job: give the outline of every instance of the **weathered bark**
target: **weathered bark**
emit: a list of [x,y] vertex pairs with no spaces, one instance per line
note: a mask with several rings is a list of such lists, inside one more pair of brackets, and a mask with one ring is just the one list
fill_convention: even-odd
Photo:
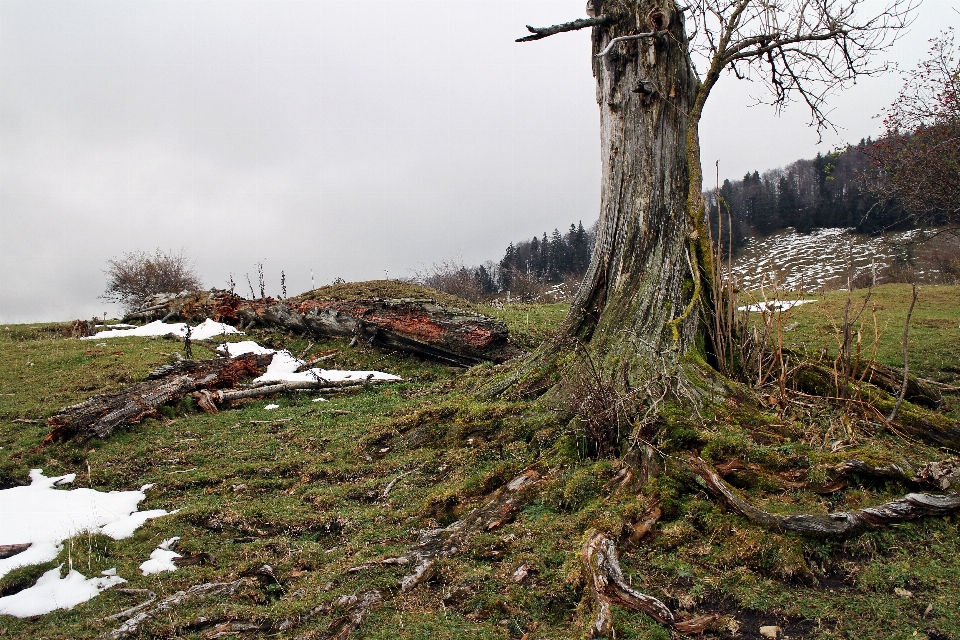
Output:
[[144,417],[156,416],[159,406],[178,401],[194,391],[236,386],[239,380],[255,376],[263,372],[273,356],[248,354],[242,356],[202,361],[182,361],[159,369],[148,376],[148,380],[116,393],[97,395],[83,402],[65,408],[47,420],[52,432],[44,440],[45,444],[77,436],[84,439],[94,437],[105,438],[121,425],[139,423]]
[[[602,178],[598,234],[591,262],[557,340],[530,356],[514,373],[486,388],[485,394],[496,395],[511,389],[525,393],[550,389],[549,375],[559,367],[562,377],[578,376],[576,358],[564,358],[572,349],[586,347],[597,370],[629,388],[639,387],[666,368],[683,376],[676,363],[695,343],[702,321],[701,310],[705,268],[698,243],[706,237],[703,217],[688,211],[688,193],[694,189],[688,155],[689,117],[700,85],[689,64],[683,17],[674,4],[644,0],[634,3],[594,2],[598,12],[613,18],[593,27],[592,48],[600,117]],[[639,36],[616,44],[601,56],[615,38]]]
[[165,297],[129,314],[124,320],[152,321],[157,319],[195,321],[208,318],[245,328],[257,326],[286,330],[314,337],[348,337],[376,346],[415,354],[467,367],[486,361],[501,362],[523,353],[510,343],[507,326],[498,319],[443,305],[431,299],[372,299],[346,300],[324,299],[290,299],[282,301],[271,298],[248,300],[229,292],[213,291],[190,293],[174,297]]
[[582,550],[582,561],[587,574],[589,587],[596,603],[596,616],[587,632],[590,638],[600,637],[615,638],[611,605],[617,605],[649,615],[659,622],[685,634],[701,633],[719,616],[708,614],[681,620],[668,606],[658,599],[633,589],[624,578],[613,540],[604,533],[590,532]]
[[922,493],[911,493],[899,499],[877,506],[849,512],[837,512],[825,514],[799,514],[783,515],[766,512],[755,507],[742,498],[702,459],[692,460],[689,466],[710,493],[723,501],[732,509],[754,523],[767,528],[813,536],[832,537],[842,537],[855,534],[869,528],[883,526],[935,515],[945,515],[960,510],[960,494],[952,493],[941,495]]
[[21,543],[19,544],[10,544],[0,545],[0,559],[11,557],[20,553],[26,550],[32,546],[32,543]]

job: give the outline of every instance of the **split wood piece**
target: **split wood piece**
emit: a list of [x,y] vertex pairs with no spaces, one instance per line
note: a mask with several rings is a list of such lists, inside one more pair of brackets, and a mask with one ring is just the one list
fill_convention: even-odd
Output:
[[22,543],[20,544],[12,544],[0,545],[0,559],[8,558],[16,555],[26,550],[33,545],[30,543]]
[[527,469],[498,490],[482,505],[474,509],[465,517],[444,528],[430,530],[422,534],[419,542],[402,556],[387,558],[376,564],[413,564],[413,571],[400,581],[401,591],[410,591],[429,579],[434,574],[436,561],[441,558],[451,556],[460,550],[469,537],[476,533],[492,531],[510,521],[523,504],[526,496],[532,488],[540,483],[542,477],[535,471]]
[[165,404],[178,401],[188,394],[201,389],[212,389],[235,386],[238,381],[261,374],[272,359],[272,355],[259,355],[247,354],[242,356],[200,361],[182,361],[157,370],[151,374],[152,378],[116,393],[97,395],[83,402],[65,408],[47,420],[51,430],[44,441],[44,445],[76,436],[85,439],[92,437],[106,438],[120,425],[139,423],[142,419],[156,415],[159,407]]
[[231,595],[247,581],[247,579],[240,579],[230,582],[215,582],[196,585],[184,591],[179,591],[149,609],[137,613],[131,617],[119,627],[100,635],[101,640],[118,640],[138,633],[142,624],[149,619],[162,615],[170,611],[189,600],[214,596]]
[[825,514],[798,514],[786,515],[774,514],[757,509],[738,496],[730,486],[704,461],[699,458],[690,462],[690,467],[711,494],[723,500],[734,510],[752,522],[766,528],[817,536],[848,536],[872,527],[877,527],[916,519],[927,516],[944,515],[960,510],[960,494],[954,493],[939,495],[924,493],[911,493],[899,499],[878,506],[850,512],[837,512]]
[[718,616],[712,613],[682,620],[665,604],[658,599],[635,590],[625,580],[619,562],[615,544],[607,534],[591,531],[582,549],[582,560],[588,575],[588,583],[597,605],[597,613],[588,633],[589,638],[603,637],[608,638],[615,637],[611,605],[616,605],[648,614],[659,622],[681,633],[690,634],[703,632]]
[[373,345],[432,358],[460,366],[471,366],[485,361],[502,362],[521,354],[521,350],[510,344],[507,326],[499,319],[443,305],[431,299],[372,299],[350,300],[322,299],[289,299],[282,301],[271,298],[248,300],[227,291],[191,292],[130,313],[125,319],[149,321],[169,317],[195,322],[208,318],[246,328],[258,326],[270,329],[282,329],[312,337],[346,337]]

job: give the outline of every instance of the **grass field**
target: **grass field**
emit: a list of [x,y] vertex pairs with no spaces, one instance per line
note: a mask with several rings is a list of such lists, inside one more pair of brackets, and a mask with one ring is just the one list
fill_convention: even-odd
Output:
[[[863,479],[829,495],[789,488],[783,478],[813,482],[825,478],[829,467],[849,458],[916,465],[948,454],[873,428],[835,406],[786,415],[729,405],[700,420],[688,415],[667,415],[660,443],[667,471],[641,492],[612,481],[623,462],[580,458],[575,424],[557,407],[505,401],[479,402],[473,392],[498,369],[489,365],[463,370],[331,339],[312,345],[310,353],[340,349],[327,368],[378,369],[400,375],[405,381],[314,401],[312,392],[247,402],[215,415],[197,413],[187,402],[103,440],[40,446],[47,430],[43,420],[62,407],[140,380],[183,346],[173,339],[76,340],[64,338],[58,325],[0,326],[0,488],[25,484],[31,467],[48,474],[78,473],[74,486],[124,491],[155,482],[140,509],[180,510],[147,523],[126,540],[78,534],[53,563],[17,570],[0,580],[0,596],[31,586],[46,569],[68,562],[89,577],[113,566],[131,589],[150,589],[162,598],[200,583],[251,577],[235,595],[190,601],[144,624],[143,637],[243,637],[217,626],[236,620],[261,625],[328,604],[331,609],[271,638],[323,638],[345,611],[341,597],[378,589],[384,597],[352,636],[356,638],[576,638],[582,636],[590,604],[578,553],[589,528],[618,534],[655,496],[664,512],[653,534],[637,546],[622,545],[621,563],[633,586],[681,610],[723,614],[708,638],[759,638],[760,625],[779,625],[790,638],[960,638],[960,518],[931,518],[869,532],[846,541],[816,540],[765,531],[721,507],[670,465],[670,455],[691,450],[716,463],[737,458],[748,467],[729,478],[752,502],[775,512],[844,510],[882,503],[906,492],[896,483]],[[449,525],[522,470],[531,466],[546,477],[542,487],[512,522],[473,537],[455,554],[440,561],[436,576],[416,590],[400,592],[404,566],[372,564],[415,544],[422,529]],[[911,367],[919,375],[954,385],[960,374],[960,286],[922,289],[911,327]],[[94,638],[120,624],[105,618],[144,599],[113,589],[74,609],[23,620],[0,615],[0,634],[17,638]],[[833,292],[784,316],[786,342],[809,350],[836,349],[834,325],[842,316],[847,294]],[[910,288],[889,284],[874,290],[881,362],[901,366],[900,341]],[[532,347],[557,329],[566,311],[564,305],[522,305],[484,311],[504,318],[520,346]],[[183,552],[212,554],[216,562],[143,577],[137,569],[161,540],[177,535]],[[670,631],[641,614],[617,610],[618,638],[671,638]],[[248,338],[298,354],[308,346],[304,339],[257,332]],[[873,342],[873,308],[867,307],[863,344]],[[526,563],[529,575],[517,582],[513,572]],[[194,357],[209,357],[210,349],[194,345]]]

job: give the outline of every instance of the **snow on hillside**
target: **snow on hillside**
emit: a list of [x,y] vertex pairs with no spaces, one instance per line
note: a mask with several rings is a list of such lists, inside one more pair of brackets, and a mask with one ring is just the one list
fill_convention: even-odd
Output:
[[853,234],[842,228],[819,229],[807,234],[799,233],[792,228],[765,238],[750,238],[734,260],[733,269],[741,288],[750,290],[773,285],[789,290],[803,289],[807,291],[844,286],[852,261],[854,273],[875,268],[878,272],[892,262],[895,254],[894,243],[908,239],[918,231],[910,231],[874,237]]

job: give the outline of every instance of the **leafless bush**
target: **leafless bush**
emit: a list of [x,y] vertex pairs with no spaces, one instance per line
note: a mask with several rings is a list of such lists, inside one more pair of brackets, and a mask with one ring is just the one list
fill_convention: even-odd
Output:
[[410,280],[415,283],[427,286],[449,294],[458,296],[472,302],[482,302],[487,300],[497,293],[496,278],[496,266],[489,262],[479,267],[466,267],[460,258],[449,258],[433,265],[416,270]]
[[176,293],[197,290],[203,286],[191,263],[182,250],[177,254],[171,250],[165,252],[158,248],[153,254],[141,251],[125,253],[122,257],[109,260],[108,267],[105,271],[108,277],[107,286],[101,298],[121,304],[129,309],[135,308],[152,295],[160,293]]

